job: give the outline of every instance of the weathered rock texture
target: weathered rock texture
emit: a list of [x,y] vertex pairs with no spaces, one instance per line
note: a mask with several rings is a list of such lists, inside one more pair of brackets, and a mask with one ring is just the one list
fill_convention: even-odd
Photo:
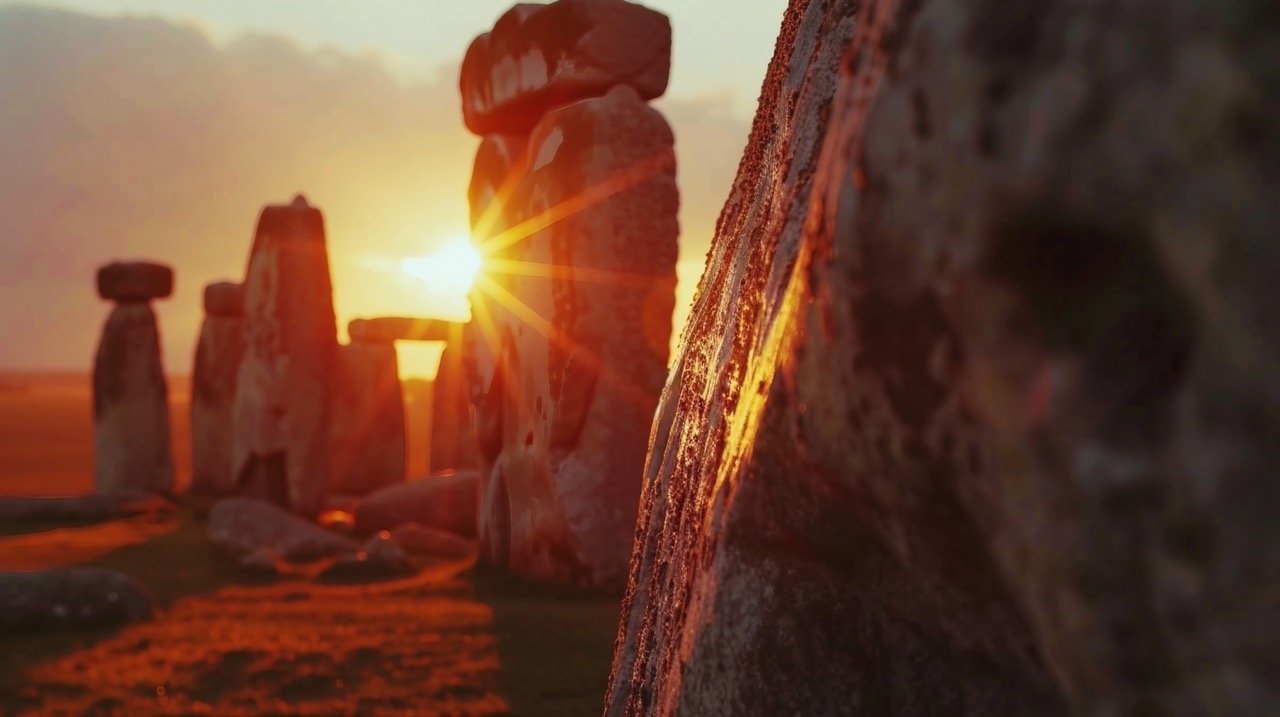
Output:
[[299,195],[291,205],[267,206],[260,215],[245,281],[245,353],[237,380],[234,420],[233,467],[238,492],[283,503],[302,515],[314,515],[320,508],[330,477],[330,441],[333,388],[338,374],[336,326],[322,214]]
[[1251,1],[1016,5],[978,0],[862,3],[853,31],[854,2],[793,1],[787,16],[747,152],[721,222],[682,348],[656,419],[636,549],[607,707],[608,714],[1265,714],[1275,710],[1280,682],[1273,647],[1280,632],[1273,594],[1280,568],[1276,445],[1280,445],[1280,322],[1275,312],[1280,134],[1263,118],[1276,116],[1278,15],[1270,4]]
[[636,4],[615,0],[560,0],[547,5],[523,3],[514,6],[498,20],[492,31],[475,38],[463,61],[460,84],[465,125],[477,134],[526,133],[550,110],[579,99],[598,96],[619,85],[631,85],[647,100],[664,94],[670,73],[671,27],[667,16]]
[[336,389],[333,423],[333,475],[329,490],[333,494],[359,496],[405,480],[406,433],[403,396],[394,344],[390,342],[355,341],[340,348],[340,371]]
[[[464,341],[476,435],[484,477],[479,522],[484,558],[538,577],[620,587],[625,577],[651,417],[665,376],[674,297],[678,199],[672,133],[664,118],[644,102],[665,90],[670,32],[664,16],[624,2],[560,2],[542,9],[517,6],[473,46],[463,70],[464,105],[474,113],[484,104],[468,94],[476,84],[472,54],[488,52],[497,58],[516,58],[493,66],[507,75],[535,62],[548,47],[571,47],[547,88],[510,76],[485,88],[495,97],[502,95],[517,122],[469,125],[492,133],[481,143],[469,192],[474,235],[484,238],[488,272],[473,299],[473,324]],[[589,50],[609,72],[586,71],[574,58]],[[634,74],[619,70],[632,62]]]
[[93,374],[95,441],[95,490],[101,494],[150,492],[171,494],[173,487],[173,468],[166,384],[163,370],[156,317],[147,299],[171,294],[173,283],[172,270],[165,266],[146,262],[110,264],[99,270],[97,283],[100,296],[120,301],[109,314],[98,345]]
[[236,386],[244,351],[243,286],[237,283],[221,282],[207,285],[204,292],[205,315],[196,349],[192,376],[191,415],[192,439],[192,492],[203,495],[225,495],[235,489],[235,475],[232,464],[233,448],[233,428]]
[[50,570],[27,572],[0,572],[0,631],[59,628],[122,623],[145,619],[151,616],[152,602],[149,592],[138,581],[118,571],[89,567],[68,567]]

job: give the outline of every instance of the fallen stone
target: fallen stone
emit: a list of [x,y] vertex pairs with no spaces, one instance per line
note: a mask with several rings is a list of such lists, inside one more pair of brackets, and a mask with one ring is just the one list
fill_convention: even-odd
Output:
[[385,530],[372,537],[356,552],[340,556],[325,572],[326,575],[393,575],[413,572],[415,568],[410,558],[399,544]]
[[[504,288],[531,311],[547,319],[548,327],[530,327],[527,318],[506,308],[514,302],[478,298],[472,302],[506,340],[495,373],[509,380],[507,406],[488,404],[489,392],[479,394],[475,428],[486,459],[481,474],[488,476],[480,514],[485,559],[503,560],[515,570],[538,577],[621,589],[627,575],[635,521],[654,408],[666,377],[675,285],[678,195],[672,133],[665,119],[628,86],[618,86],[597,98],[580,101],[548,113],[529,134],[525,177],[510,200],[524,222],[544,215],[568,202],[582,201],[584,207],[524,238],[508,251],[508,259],[562,268],[554,278],[513,276]],[[501,449],[494,456],[489,447],[501,430]]]
[[327,491],[350,496],[361,496],[405,480],[406,433],[403,392],[399,377],[396,349],[389,343],[354,343],[340,347],[340,370],[338,384],[334,393],[332,479]]
[[356,529],[361,532],[373,532],[393,529],[404,524],[411,523],[447,531],[463,536],[474,536],[476,532],[476,487],[477,473],[473,471],[458,471],[419,479],[388,487],[369,495],[357,505],[355,512]]
[[103,520],[157,512],[166,512],[176,510],[176,506],[170,501],[151,493],[142,493],[133,495],[99,494],[78,496],[22,497],[0,497],[0,521],[52,521]]
[[147,303],[129,302],[116,305],[108,317],[98,346],[93,373],[95,490],[102,494],[171,493],[173,489],[173,472],[167,387],[161,360],[159,337],[154,313]]
[[289,205],[265,207],[260,216],[245,281],[245,352],[236,385],[232,468],[238,491],[280,500],[298,514],[313,516],[319,512],[330,477],[332,393],[337,377],[338,346],[323,217],[300,196]]
[[[244,352],[244,322],[241,313],[231,310],[232,299],[226,297],[241,294],[238,284],[210,284],[205,291],[206,310],[210,312],[203,322],[195,356],[191,387],[192,492],[198,495],[227,495],[234,491],[236,484],[233,468],[234,420],[236,387]],[[210,311],[211,303],[218,312]]]
[[416,523],[407,523],[390,530],[390,537],[407,552],[449,558],[464,558],[476,556],[478,549],[476,541],[447,531],[423,526]]
[[461,324],[437,319],[398,317],[377,317],[368,319],[356,319],[349,322],[348,333],[352,343],[388,343],[400,340],[411,341],[449,341],[461,331]]
[[0,631],[80,627],[84,626],[127,623],[149,618],[152,612],[152,600],[146,588],[133,578],[114,570],[90,567],[69,567],[30,572],[0,572]]
[[[787,13],[744,159],[723,212],[679,354],[658,410],[605,714],[1132,715],[1271,714],[1280,700],[1275,576],[1280,575],[1280,420],[1280,322],[1276,314],[1280,179],[1272,87],[1280,55],[1259,51],[1280,33],[1280,16],[1251,0],[1123,4],[1096,13],[1059,0],[1024,7],[974,0],[796,2]],[[1097,62],[1103,48],[1122,49],[1123,60]]]
[[263,500],[240,498],[232,498],[218,502],[209,513],[206,535],[214,550],[237,558],[261,550],[271,550],[282,560],[295,562],[314,560],[356,551],[359,546],[349,539],[320,527],[302,518]]
[[217,282],[206,285],[203,295],[203,304],[206,314],[213,316],[228,316],[241,317],[244,313],[244,285],[236,282]]
[[97,289],[100,296],[105,299],[121,302],[144,302],[154,299],[167,297],[173,292],[174,276],[173,269],[160,263],[140,262],[114,262],[99,268],[97,275]]
[[671,26],[666,16],[637,4],[615,0],[562,0],[549,4],[517,4],[501,17],[491,31],[474,39],[463,60],[460,83],[466,127],[478,135],[527,133],[548,110],[582,99],[599,96],[618,85],[632,86],[644,99],[653,99],[665,93],[670,72]]

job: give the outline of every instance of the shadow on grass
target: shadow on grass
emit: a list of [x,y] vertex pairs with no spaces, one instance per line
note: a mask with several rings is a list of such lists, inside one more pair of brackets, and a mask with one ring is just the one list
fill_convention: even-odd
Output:
[[500,688],[514,714],[526,717],[596,715],[601,713],[610,670],[621,600],[620,595],[538,582],[481,565],[472,573],[476,599],[492,609],[501,667],[499,678]]

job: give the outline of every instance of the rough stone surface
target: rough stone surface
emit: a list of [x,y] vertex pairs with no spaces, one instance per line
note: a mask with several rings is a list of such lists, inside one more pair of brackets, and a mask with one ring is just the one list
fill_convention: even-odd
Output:
[[670,72],[671,28],[668,17],[643,6],[619,0],[560,0],[549,5],[517,4],[501,17],[490,32],[475,38],[463,60],[460,84],[465,125],[478,135],[504,133],[525,134],[550,110],[578,99],[600,96],[613,87],[628,84],[648,100],[665,93]]
[[168,500],[151,493],[140,493],[131,495],[118,493],[74,496],[0,497],[0,520],[7,521],[103,520],[155,512],[176,510],[176,506]]
[[375,343],[390,343],[398,340],[415,341],[448,341],[460,331],[460,325],[454,322],[428,318],[393,317],[377,317],[368,319],[355,319],[349,323],[348,333],[352,342]]
[[235,282],[217,282],[206,285],[203,294],[203,304],[206,314],[213,316],[230,316],[239,317],[244,315],[244,284]]
[[234,421],[236,387],[244,353],[244,322],[241,313],[228,310],[233,302],[224,295],[240,293],[237,284],[210,284],[205,291],[205,310],[210,312],[203,321],[195,355],[191,388],[192,492],[203,495],[225,495],[234,491],[236,483],[233,467]]
[[357,551],[358,545],[350,539],[332,532],[263,500],[244,498],[231,498],[216,503],[209,513],[206,534],[211,546],[219,552],[235,557],[242,557],[260,550],[271,550],[283,561],[305,561],[334,556]]
[[414,523],[468,537],[476,535],[476,517],[477,473],[473,471],[460,471],[431,476],[388,487],[368,496],[357,505],[355,512],[356,529],[361,532],[391,530],[408,523]]
[[[530,231],[511,232],[519,241],[494,240],[500,252],[492,261],[556,267],[550,276],[511,275],[488,282],[472,300],[479,335],[470,339],[472,391],[485,483],[479,517],[485,558],[542,578],[620,587],[625,579],[651,419],[665,377],[674,298],[678,200],[672,134],[665,120],[630,87],[621,86],[598,98],[580,101],[549,113],[530,134],[522,179],[509,198],[499,225],[528,224]],[[508,166],[500,156],[483,164],[502,173]],[[552,224],[545,219],[568,208],[567,216]],[[505,180],[491,179],[472,186],[496,185]],[[482,201],[491,193],[472,191]]]
[[95,444],[95,490],[100,494],[149,492],[169,494],[173,491],[173,467],[167,394],[155,314],[147,303],[130,301],[116,305],[108,317],[98,346],[93,373]]
[[167,297],[172,293],[174,284],[174,274],[171,267],[158,263],[139,261],[137,262],[114,262],[98,269],[97,276],[97,289],[100,296],[105,299],[122,302],[135,302]]
[[245,281],[245,352],[236,384],[232,465],[238,492],[281,502],[300,514],[313,516],[319,511],[330,476],[330,447],[332,392],[338,375],[336,327],[323,217],[300,196],[289,205],[267,206],[260,215]]
[[1262,118],[1276,115],[1278,15],[1270,4],[1249,1],[1014,5],[978,0],[861,3],[850,51],[844,54],[855,3],[792,1],[739,176],[725,208],[681,350],[657,414],[630,582],[607,703],[607,714],[1114,715],[1267,714],[1277,705],[1279,621],[1272,596],[1280,568],[1277,470],[1280,322],[1275,312],[1280,133]]
[[152,600],[146,588],[129,576],[114,570],[89,567],[69,567],[30,572],[0,572],[0,631],[79,627],[83,626],[126,623],[150,618],[152,610]]
[[329,490],[331,494],[360,496],[405,480],[406,437],[404,404],[395,347],[389,343],[354,343],[340,347],[340,374],[335,396],[333,423],[333,472]]
[[462,558],[473,557],[477,554],[478,546],[474,539],[468,539],[454,533],[413,523],[407,523],[390,530],[390,537],[407,552],[449,558]]

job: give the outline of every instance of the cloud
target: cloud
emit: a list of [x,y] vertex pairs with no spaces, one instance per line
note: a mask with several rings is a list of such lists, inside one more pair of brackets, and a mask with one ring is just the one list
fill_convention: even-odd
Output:
[[[216,45],[199,29],[158,19],[93,17],[66,11],[0,6],[0,167],[0,327],[7,338],[0,346],[0,367],[88,369],[107,305],[92,292],[95,267],[116,258],[150,258],[171,263],[177,271],[176,296],[158,305],[168,371],[186,374],[200,320],[200,288],[209,281],[241,277],[258,209],[265,203],[286,201],[299,190],[326,212],[339,317],[384,312],[429,312],[440,307],[420,285],[381,276],[378,262],[425,254],[466,227],[465,189],[476,141],[461,126],[454,67],[418,83],[400,81],[375,59],[330,51],[306,52],[288,39],[254,34]],[[746,138],[747,123],[730,114],[728,101],[667,99],[660,104],[676,128],[683,193],[684,260],[701,260]]]

